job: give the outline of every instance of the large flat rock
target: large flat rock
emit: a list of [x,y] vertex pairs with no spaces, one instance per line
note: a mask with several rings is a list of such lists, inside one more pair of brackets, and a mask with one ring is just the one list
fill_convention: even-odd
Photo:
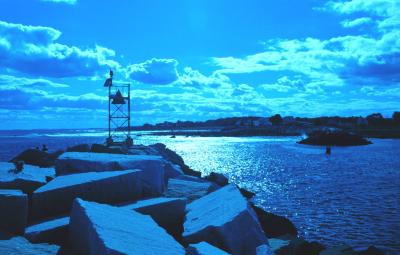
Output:
[[30,214],[30,220],[38,220],[43,218],[55,216],[70,212],[71,207],[74,199],[78,197],[89,200],[105,203],[115,203],[135,200],[144,196],[142,179],[143,171],[139,170],[125,170],[123,171],[97,172],[74,174],[64,176],[60,176],[51,181],[34,192],[32,196],[32,202]]
[[105,205],[92,202],[88,202],[80,199],[76,199],[72,209],[69,228],[70,245],[78,254],[93,255],[115,254],[150,255],[159,254],[178,255],[184,255],[186,250],[154,222],[150,216],[140,214],[132,210]]
[[24,233],[25,227],[27,223],[28,213],[28,200],[27,195],[18,190],[0,190],[0,229],[3,231],[18,234]]
[[217,248],[211,245],[206,242],[202,242],[195,244],[191,244],[187,249],[187,255],[230,255],[224,251]]
[[32,243],[49,243],[61,245],[65,244],[67,240],[68,234],[69,217],[62,217],[46,221],[30,226],[25,229],[25,233],[24,237]]
[[9,240],[0,240],[0,254],[5,255],[54,255],[58,254],[59,247],[55,245],[41,244],[31,244],[25,239],[21,237],[15,237]]
[[167,190],[165,194],[166,197],[182,197],[187,198],[190,202],[204,196],[215,190],[219,188],[219,186],[211,182],[205,181],[199,182],[201,181],[186,179],[180,179],[170,178],[168,182]]
[[6,162],[0,162],[0,189],[16,189],[21,190],[26,193],[32,193],[36,189],[46,184],[46,177],[55,177],[55,170],[52,168],[40,168],[36,166],[28,165],[24,165],[23,171],[17,173],[13,171],[15,167],[14,164]]
[[185,210],[187,202],[186,198],[172,198],[161,197],[157,198],[142,200],[135,203],[123,206],[123,208],[134,210],[142,214],[149,215],[158,225],[162,227],[177,240],[180,241],[183,230],[183,225],[185,214]]
[[118,154],[96,153],[74,152],[66,152],[59,157],[56,162],[56,172],[57,176],[75,173],[96,172],[119,170],[138,169],[142,170],[146,173],[143,177],[144,185],[149,186],[149,191],[153,195],[157,195],[163,192],[165,188],[165,168],[167,163],[161,156],[147,155],[128,155]]
[[186,220],[184,224],[184,230],[183,237],[189,243],[196,243],[205,241],[234,255],[239,255],[256,254],[256,248],[261,245],[269,243],[266,238],[255,213],[247,201],[241,194],[237,187],[233,185],[228,185],[203,197],[198,199],[187,205],[187,209]]

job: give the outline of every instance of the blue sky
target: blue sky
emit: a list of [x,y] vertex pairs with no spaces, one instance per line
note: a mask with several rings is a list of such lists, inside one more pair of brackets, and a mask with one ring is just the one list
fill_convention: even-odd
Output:
[[106,94],[103,83],[110,67],[115,70],[115,79],[132,83],[133,124],[138,124],[182,120],[201,120],[233,116],[269,116],[276,113],[287,116],[353,115],[364,116],[373,112],[380,112],[387,116],[400,108],[400,0],[370,0],[332,1],[308,0],[301,1],[177,0],[109,1],[91,0],[1,0],[0,19],[0,129],[105,127],[107,119]]

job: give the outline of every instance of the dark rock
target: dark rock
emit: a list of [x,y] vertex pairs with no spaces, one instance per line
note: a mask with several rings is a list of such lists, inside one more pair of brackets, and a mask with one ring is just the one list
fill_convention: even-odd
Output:
[[325,250],[321,251],[320,255],[354,255],[359,254],[350,247],[346,245],[341,245],[343,246],[340,246],[329,248]]
[[55,165],[55,161],[58,157],[60,155],[64,152],[62,151],[57,151],[53,153],[49,153],[36,149],[29,149],[24,151],[20,154],[11,160],[10,161],[10,162],[14,162],[23,161],[24,163],[41,167],[50,167]]
[[237,186],[240,192],[245,198],[250,199],[254,197],[255,195],[255,193],[247,190],[243,188],[241,188]]
[[122,146],[113,146],[109,147],[101,144],[92,144],[91,150],[90,150],[91,152],[100,153],[120,154],[127,154],[128,151],[127,148],[126,148]]
[[228,178],[222,174],[213,172],[212,172],[207,176],[205,178],[206,180],[211,181],[221,186],[224,186],[228,184],[229,182]]
[[379,249],[374,246],[369,246],[367,250],[363,251],[360,252],[359,255],[385,255],[385,253]]
[[278,238],[269,239],[269,241],[271,248],[275,253],[277,255],[317,255],[326,248],[323,245],[317,242],[307,242],[302,238],[289,235],[285,235]]
[[19,234],[23,234],[27,224],[28,214],[28,199],[27,195],[18,190],[0,190],[0,229],[7,232],[12,233]]
[[78,145],[72,146],[67,148],[67,152],[90,152],[91,148],[88,144],[80,144]]
[[297,143],[304,144],[312,145],[331,146],[347,146],[366,145],[371,144],[371,142],[358,135],[342,131],[338,132],[331,132],[319,131],[310,134],[307,138],[300,141]]
[[296,228],[292,222],[288,219],[284,217],[276,215],[272,213],[267,212],[260,208],[254,205],[252,206],[257,215],[261,225],[267,237],[270,238],[278,237],[283,235],[288,234],[295,236],[297,236],[298,233]]
[[325,246],[317,242],[308,242],[306,241],[298,246],[296,249],[295,254],[298,255],[317,255],[326,248]]
[[180,155],[169,149],[165,145],[161,143],[156,144],[148,146],[156,149],[160,156],[161,156],[168,161],[170,161],[172,164],[179,165],[184,173],[184,174],[189,175],[200,177],[201,177],[201,173],[197,171],[190,169],[184,162],[184,161]]
[[63,217],[54,219],[38,223],[39,224],[32,225],[26,228],[25,231],[24,237],[32,243],[48,243],[60,245],[65,245],[68,237],[68,233],[69,217]]

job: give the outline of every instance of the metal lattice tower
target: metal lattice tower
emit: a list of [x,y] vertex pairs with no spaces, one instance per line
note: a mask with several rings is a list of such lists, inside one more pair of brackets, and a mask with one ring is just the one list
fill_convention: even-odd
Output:
[[104,87],[108,87],[108,137],[106,141],[108,146],[115,145],[119,145],[123,144],[129,146],[133,145],[133,140],[130,135],[131,128],[130,121],[130,83],[119,83],[113,82],[113,72],[114,71],[110,70],[110,78],[107,79],[104,84]]

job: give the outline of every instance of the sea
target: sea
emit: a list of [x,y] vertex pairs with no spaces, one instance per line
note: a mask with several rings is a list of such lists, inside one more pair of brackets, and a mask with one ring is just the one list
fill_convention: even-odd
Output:
[[[135,132],[134,144],[146,144],[163,143],[182,156],[186,164],[205,175],[211,172],[223,173],[234,183],[256,193],[255,203],[266,210],[289,218],[297,227],[301,236],[310,241],[317,241],[329,246],[348,245],[360,250],[372,245],[383,249],[387,254],[400,255],[400,139],[369,139],[374,143],[366,146],[342,147],[333,147],[331,156],[325,155],[325,147],[296,144],[302,137],[194,137],[178,136],[174,138],[167,136],[151,135],[147,132]],[[107,133],[101,130],[88,129],[86,130],[38,130],[0,131],[0,161],[7,161],[27,148],[41,147],[44,143],[52,151],[83,143],[103,143]]]

